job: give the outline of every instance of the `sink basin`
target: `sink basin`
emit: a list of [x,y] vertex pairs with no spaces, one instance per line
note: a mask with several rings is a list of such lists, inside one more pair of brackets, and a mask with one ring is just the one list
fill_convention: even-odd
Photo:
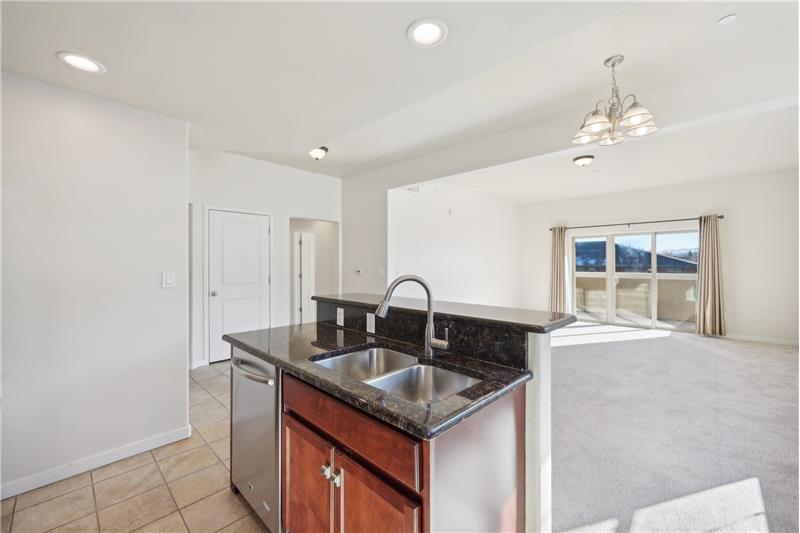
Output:
[[425,404],[440,401],[480,382],[481,380],[438,367],[417,364],[411,367],[367,380],[366,383],[390,394],[413,402]]
[[366,380],[382,374],[410,367],[417,364],[417,358],[413,356],[385,348],[370,348],[370,349],[354,352],[320,360],[314,363],[333,370],[341,374],[360,381]]

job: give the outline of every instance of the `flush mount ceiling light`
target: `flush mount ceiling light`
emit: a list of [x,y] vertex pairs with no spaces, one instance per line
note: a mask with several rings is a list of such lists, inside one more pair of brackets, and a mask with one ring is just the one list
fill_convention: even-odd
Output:
[[56,54],[58,59],[67,65],[82,71],[97,74],[103,74],[107,71],[104,65],[93,59],[83,55],[67,51],[61,51]]
[[581,167],[585,167],[594,161],[594,155],[583,155],[575,157],[572,161],[577,165]]
[[[606,103],[601,100],[597,102],[594,110],[587,113],[578,131],[572,139],[572,144],[584,144],[595,142],[603,146],[609,146],[621,143],[625,140],[625,136],[640,137],[655,133],[658,128],[653,121],[653,116],[648,109],[641,105],[633,94],[620,98],[615,76],[615,67],[623,62],[625,56],[615,55],[604,60],[604,65],[611,68],[612,89],[611,96]],[[625,108],[625,103],[629,98],[633,101]]]
[[406,34],[408,39],[416,46],[423,48],[431,48],[442,44],[448,35],[448,27],[444,22],[438,19],[430,18],[415,20],[407,29]]
[[310,149],[309,154],[312,158],[316,160],[320,160],[325,157],[328,152],[328,148],[324,146],[319,147],[311,150]]
[[737,14],[735,13],[731,13],[720,18],[716,23],[720,26],[725,26],[730,24],[734,22],[737,18]]

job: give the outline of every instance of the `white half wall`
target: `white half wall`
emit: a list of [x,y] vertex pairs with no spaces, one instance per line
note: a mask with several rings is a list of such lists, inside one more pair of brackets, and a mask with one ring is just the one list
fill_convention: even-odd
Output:
[[525,274],[522,279],[526,307],[546,309],[548,302],[550,227],[558,225],[570,226],[680,218],[716,213],[726,215],[720,223],[723,284],[728,336],[734,338],[793,344],[798,342],[798,171],[793,170],[762,175],[733,177],[670,186],[524,206],[523,223],[525,230],[523,264]]
[[[388,190],[388,281],[402,274],[418,274],[428,281],[437,300],[463,302],[512,307],[519,307],[523,300],[519,282],[521,274],[521,231],[519,206],[441,182]],[[425,298],[425,291],[417,284],[404,284],[397,288],[397,295]]]
[[[3,316],[2,329],[2,496],[7,497],[189,435],[187,364],[188,341],[187,124],[91,96],[4,73],[2,96],[2,201]],[[161,289],[161,271],[176,272],[176,287]]]
[[269,214],[271,218],[271,328],[290,324],[291,287],[290,218],[304,218],[339,222],[341,217],[341,179],[283,166],[264,161],[228,153],[189,150],[189,195],[192,206],[192,270],[191,292],[192,324],[191,365],[195,367],[206,364],[203,312],[204,291],[203,287],[204,265],[203,207],[207,206],[254,211]]

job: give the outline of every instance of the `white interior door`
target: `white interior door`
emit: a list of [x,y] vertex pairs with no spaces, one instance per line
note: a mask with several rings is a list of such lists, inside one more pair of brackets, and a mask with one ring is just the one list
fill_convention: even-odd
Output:
[[208,331],[209,361],[214,362],[230,358],[230,345],[221,340],[222,334],[266,328],[270,325],[270,216],[216,210],[209,210],[208,229],[208,302],[209,316]]
[[315,252],[316,248],[315,234],[311,232],[299,232],[294,233],[294,269],[295,277],[294,284],[295,304],[294,315],[296,324],[316,322],[316,302],[310,298],[316,294],[315,274],[316,264]]

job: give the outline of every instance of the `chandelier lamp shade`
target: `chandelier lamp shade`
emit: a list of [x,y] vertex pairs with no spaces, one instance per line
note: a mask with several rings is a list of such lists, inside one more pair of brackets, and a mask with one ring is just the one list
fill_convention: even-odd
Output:
[[[580,145],[596,142],[602,146],[609,146],[618,144],[624,141],[626,136],[631,137],[641,137],[655,133],[658,129],[649,110],[641,104],[633,94],[620,98],[615,75],[615,67],[623,62],[625,56],[615,55],[604,60],[604,65],[611,68],[612,86],[611,97],[606,101],[598,101],[593,110],[587,113],[580,127],[571,142]],[[625,103],[629,102],[626,108]]]

